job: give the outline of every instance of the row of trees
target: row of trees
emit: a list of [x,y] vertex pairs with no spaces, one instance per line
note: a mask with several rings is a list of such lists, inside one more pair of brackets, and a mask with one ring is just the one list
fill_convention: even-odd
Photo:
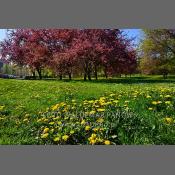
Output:
[[18,29],[14,30],[8,30],[8,38],[0,43],[0,51],[3,59],[7,60],[22,67],[26,67],[30,69],[34,77],[36,72],[37,72],[41,80],[42,77],[42,69],[50,69],[58,76],[62,79],[63,75],[68,75],[70,80],[75,74],[84,76],[84,80],[89,79],[90,81],[93,75],[97,80],[99,72],[103,72],[106,77],[113,75],[131,74],[135,71],[137,66],[136,55],[136,51],[133,46],[131,39],[129,39],[118,29],[47,29]]

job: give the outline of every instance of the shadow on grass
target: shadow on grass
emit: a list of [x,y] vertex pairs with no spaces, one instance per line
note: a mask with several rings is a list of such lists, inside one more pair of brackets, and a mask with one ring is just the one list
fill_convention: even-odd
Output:
[[127,77],[117,78],[113,78],[105,79],[101,78],[97,80],[93,79],[90,82],[89,80],[85,81],[82,79],[76,79],[76,78],[71,80],[67,79],[66,78],[62,80],[56,79],[43,79],[43,81],[50,81],[67,82],[76,83],[76,82],[93,83],[101,83],[105,84],[103,83],[110,84],[108,83],[115,84],[134,84],[151,83],[175,83],[175,76],[171,76],[166,79],[162,79],[164,78],[160,76],[148,76],[150,77],[142,76],[144,77],[139,76],[137,77]]
[[[158,80],[152,79],[154,80],[146,79],[126,79],[122,78],[124,79],[113,79],[105,80],[105,79],[90,81],[92,83],[108,83],[123,84],[134,84],[149,83],[175,83],[175,80],[169,80],[171,79],[165,80],[163,80],[159,79],[161,80],[156,79]],[[84,81],[80,80],[78,80],[82,82]]]

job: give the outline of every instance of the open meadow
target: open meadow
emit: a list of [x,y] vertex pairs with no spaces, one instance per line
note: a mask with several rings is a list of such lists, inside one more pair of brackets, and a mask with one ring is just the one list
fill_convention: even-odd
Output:
[[127,30],[123,29],[46,29],[26,29],[13,29],[7,30],[7,36],[0,43],[0,144],[20,144],[48,145],[52,144],[59,145],[157,145],[168,145],[175,144],[175,34],[175,29],[138,29],[133,38],[131,35],[136,30],[130,29],[130,35],[127,34]]
[[0,79],[0,144],[89,144],[149,144],[175,144],[175,81],[173,76],[165,80],[160,76],[137,76],[129,78],[105,79],[94,80],[85,82],[81,80],[41,80],[28,80]]

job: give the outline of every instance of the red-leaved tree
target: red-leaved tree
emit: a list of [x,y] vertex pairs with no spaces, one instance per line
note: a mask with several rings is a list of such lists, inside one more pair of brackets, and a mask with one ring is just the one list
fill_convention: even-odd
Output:
[[77,71],[84,74],[84,80],[89,79],[94,75],[97,80],[98,76],[98,71],[103,69],[106,77],[113,75],[126,74],[130,74],[134,72],[136,67],[136,54],[135,50],[132,45],[130,40],[125,37],[119,29],[59,29],[17,29],[15,30],[10,30],[8,34],[8,38],[0,43],[0,48],[2,57],[7,59],[21,66],[26,66],[30,68],[34,76],[36,70],[41,80],[42,76],[42,70],[45,68],[49,68],[53,70],[62,80],[62,75],[68,75],[70,80],[75,69]]

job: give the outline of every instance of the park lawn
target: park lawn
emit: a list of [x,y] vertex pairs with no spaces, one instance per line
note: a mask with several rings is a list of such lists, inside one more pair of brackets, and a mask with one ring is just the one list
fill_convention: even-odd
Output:
[[[50,108],[54,105],[67,100],[76,100],[77,103],[81,103],[85,100],[93,100],[98,99],[106,94],[116,93],[121,94],[121,99],[122,103],[127,100],[131,101],[130,107],[134,113],[138,114],[143,119],[149,118],[153,121],[155,116],[159,116],[160,118],[167,117],[175,117],[175,116],[172,110],[167,113],[165,108],[160,112],[153,112],[146,109],[147,101],[142,97],[138,97],[139,100],[132,100],[129,93],[135,91],[142,92],[149,92],[153,93],[157,89],[164,88],[168,90],[167,94],[172,93],[172,89],[175,88],[174,80],[171,76],[168,80],[164,80],[160,77],[156,76],[157,77],[142,77],[122,78],[107,80],[101,79],[97,81],[87,82],[80,80],[67,81],[49,80],[22,80],[4,79],[0,79],[0,107],[2,108],[0,112],[0,144],[46,144],[52,142],[39,142],[38,139],[37,130],[35,124],[40,113]],[[172,126],[168,126],[162,129],[164,135],[156,135],[157,140],[150,138],[151,136],[145,136],[145,131],[142,138],[139,135],[135,142],[124,139],[118,144],[175,144],[174,125]],[[30,122],[25,124],[25,117],[30,118]],[[153,130],[157,126],[153,123]]]

